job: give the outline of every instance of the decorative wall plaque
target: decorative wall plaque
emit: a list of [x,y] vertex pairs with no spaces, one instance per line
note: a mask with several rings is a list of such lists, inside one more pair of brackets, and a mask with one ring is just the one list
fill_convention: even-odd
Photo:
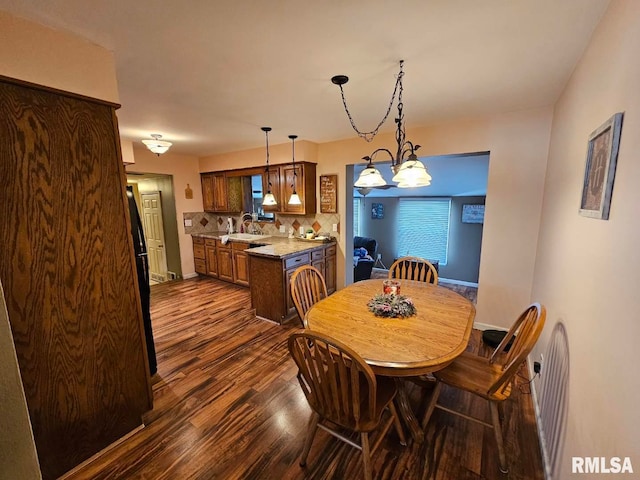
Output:
[[337,189],[338,175],[320,175],[320,213],[338,213],[337,208]]

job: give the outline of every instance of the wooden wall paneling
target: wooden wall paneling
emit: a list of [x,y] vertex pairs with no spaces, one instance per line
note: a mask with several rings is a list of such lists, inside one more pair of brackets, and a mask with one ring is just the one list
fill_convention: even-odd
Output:
[[124,186],[124,177],[113,105],[39,88],[0,77],[0,176],[3,180],[0,197],[0,278],[6,290],[7,307],[43,478],[56,478],[140,425],[141,415],[152,406],[139,296],[135,283],[133,250]]

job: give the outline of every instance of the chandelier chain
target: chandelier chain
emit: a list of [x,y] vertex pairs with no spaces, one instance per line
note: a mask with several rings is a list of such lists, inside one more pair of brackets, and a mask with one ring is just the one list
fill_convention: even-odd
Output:
[[339,85],[343,104],[352,127],[359,137],[364,139],[367,142],[371,142],[374,138],[381,126],[384,124],[388,117],[395,101],[396,95],[399,93],[398,97],[399,103],[398,107],[400,112],[399,117],[401,117],[402,103],[402,78],[404,74],[403,69],[403,60],[400,63],[400,70],[398,75],[396,81],[392,96],[385,115],[375,128],[375,129],[369,132],[362,132],[358,129],[352,116],[347,106],[346,100],[342,84]]

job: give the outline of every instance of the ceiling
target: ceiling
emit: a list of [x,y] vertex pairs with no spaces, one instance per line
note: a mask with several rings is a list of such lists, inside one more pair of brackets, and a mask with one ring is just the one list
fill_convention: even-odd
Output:
[[[405,60],[404,95],[405,119],[409,128],[458,118],[551,105],[558,98],[610,0],[401,0],[393,2],[386,0],[259,0],[164,2],[145,0],[0,0],[0,9],[52,27],[74,32],[114,52],[122,107],[118,113],[122,137],[137,142],[155,132],[174,143],[173,152],[200,156],[262,146],[265,138],[259,127],[271,125],[270,143],[286,143],[288,134],[297,134],[300,139],[321,142],[355,137],[341,104],[339,89],[329,81],[334,74],[345,74],[351,78],[345,89],[348,105],[360,130],[372,130],[383,116],[391,96],[400,58]],[[391,118],[380,131],[394,131],[394,124]]]

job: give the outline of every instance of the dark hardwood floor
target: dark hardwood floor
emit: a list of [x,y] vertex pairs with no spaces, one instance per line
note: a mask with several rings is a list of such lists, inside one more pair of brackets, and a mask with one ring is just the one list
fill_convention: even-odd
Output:
[[[319,429],[305,470],[298,466],[310,411],[296,378],[296,368],[287,351],[286,338],[296,325],[282,326],[256,319],[251,309],[248,289],[207,278],[190,279],[152,286],[152,316],[158,356],[158,373],[153,379],[154,409],[145,415],[145,427],[72,475],[67,479],[143,479],[147,480],[220,479],[362,479],[360,453]],[[505,406],[505,447],[511,471],[507,476],[499,473],[495,441],[491,429],[436,410],[427,429],[425,443],[401,447],[393,428],[373,457],[374,479],[435,479],[439,480],[498,479],[539,480],[543,475],[532,404],[526,378],[519,378],[519,384]],[[488,408],[483,401],[445,388],[440,396],[443,403],[464,404],[468,413],[489,419]],[[416,386],[411,389],[411,398],[420,419],[428,392]],[[474,331],[469,349],[485,355],[489,351],[482,345],[479,332]]]

